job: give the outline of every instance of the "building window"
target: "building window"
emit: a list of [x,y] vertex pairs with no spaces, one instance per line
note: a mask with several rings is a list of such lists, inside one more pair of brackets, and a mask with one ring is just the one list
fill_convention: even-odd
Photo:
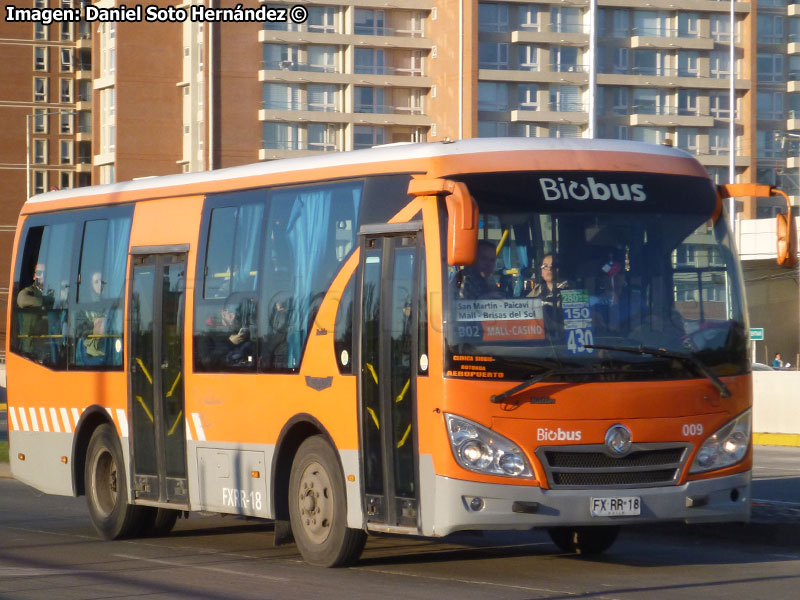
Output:
[[713,155],[728,155],[730,146],[729,130],[726,128],[713,128],[709,130],[709,153]]
[[656,11],[646,11],[636,10],[633,14],[634,19],[633,36],[662,37],[667,37],[669,32],[668,27],[669,17],[668,13]]
[[509,8],[507,4],[491,3],[479,3],[478,26],[480,32],[507,32],[509,29]]
[[38,133],[40,134],[47,133],[48,129],[48,120],[46,114],[46,109],[34,109],[33,128],[33,133]]
[[698,59],[699,53],[696,51],[678,51],[678,76],[683,77],[698,77]]
[[678,33],[679,37],[691,38],[695,38],[699,37],[699,17],[698,13],[682,11],[678,15]]
[[730,16],[726,15],[720,14],[716,14],[710,16],[710,37],[717,42],[729,43],[731,38]]
[[60,51],[60,68],[61,72],[73,72],[73,48],[62,48]]
[[274,110],[303,110],[301,99],[301,87],[297,84],[289,84],[265,83],[263,89],[263,108]]
[[478,137],[505,137],[509,135],[509,123],[506,121],[489,121],[479,120],[478,125]]
[[355,73],[362,74],[391,74],[392,70],[386,67],[386,54],[383,49],[365,48],[356,48],[354,55],[354,65]]
[[40,22],[36,22],[34,25],[34,33],[33,40],[48,40],[48,27],[44,25],[44,24]]
[[632,112],[636,114],[659,115],[664,114],[665,98],[664,92],[655,88],[633,88],[633,103]]
[[336,33],[336,7],[314,6],[308,6],[308,18],[307,25],[308,31],[323,33]]
[[612,92],[613,98],[613,113],[619,115],[628,115],[629,99],[629,91],[627,87],[614,87]]
[[538,110],[538,86],[535,84],[518,84],[518,108],[521,110]]
[[[757,53],[757,80],[760,82],[779,82],[783,80],[783,75],[784,55],[775,53]],[[712,63],[712,71],[713,69],[713,61]]]
[[678,114],[686,116],[698,114],[698,94],[697,90],[689,89],[681,89],[678,93]]
[[47,139],[33,139],[33,164],[47,164]]
[[633,73],[637,75],[658,76],[663,76],[667,73],[664,68],[665,60],[665,55],[661,52],[657,50],[636,50],[634,53],[634,60]]
[[307,110],[314,111],[329,112],[333,112],[337,110],[337,86],[333,85],[307,85]]
[[359,149],[372,147],[372,146],[384,144],[387,138],[385,129],[382,127],[360,126],[354,126],[354,149]]
[[69,112],[62,111],[59,116],[60,124],[59,132],[63,135],[68,135],[73,133],[73,113]]
[[784,118],[783,109],[783,94],[779,92],[763,92],[759,91],[757,94],[757,119],[769,119],[780,120]]
[[72,141],[68,140],[60,140],[60,164],[73,164],[73,145]]
[[376,10],[360,9],[356,8],[354,18],[354,33],[358,35],[377,35],[381,36],[390,34],[385,26],[386,20],[385,11],[381,10]]
[[504,70],[508,69],[508,51],[509,43],[487,42],[479,42],[478,54],[479,62],[479,68],[484,69]]
[[355,86],[354,91],[354,109],[356,113],[382,113],[387,112],[385,105],[385,90],[381,88]]
[[308,67],[310,71],[331,73],[336,71],[336,46],[313,45],[308,47],[307,53],[308,55]]
[[47,102],[48,90],[48,79],[41,77],[34,77],[34,102]]
[[681,149],[696,155],[698,146],[697,144],[698,132],[696,128],[678,128],[677,133],[677,146]]
[[661,144],[666,138],[666,129],[657,127],[633,127],[633,140],[643,142],[654,144]]
[[585,31],[581,22],[581,10],[576,7],[551,7],[550,12],[550,28],[551,32],[566,33],[584,33]]
[[299,129],[298,124],[269,122],[263,123],[263,144],[265,149],[290,150],[296,150],[301,149],[299,138]]
[[61,41],[73,41],[73,24],[68,21],[62,21],[60,28],[60,37]]
[[613,38],[628,38],[630,35],[630,17],[629,10],[625,9],[615,9],[613,12]]
[[308,124],[308,149],[316,151],[335,151],[337,148],[338,134],[338,126],[334,124],[314,123]]
[[48,51],[46,47],[40,47],[36,46],[38,47],[34,47],[34,71],[48,71]]
[[74,80],[70,79],[60,79],[60,103],[73,103],[73,92]]
[[579,64],[579,48],[572,46],[552,46],[550,49],[550,68],[552,72],[584,72],[583,65]]
[[575,125],[551,124],[549,127],[549,137],[554,138],[577,138],[581,137],[581,130],[579,126]]
[[709,93],[710,112],[713,117],[717,119],[730,119],[730,95],[728,91],[723,92],[717,91],[713,91]]
[[528,4],[520,6],[518,10],[519,22],[519,28],[530,31],[539,31],[538,17],[539,11],[537,5]]
[[759,13],[757,21],[758,43],[778,44],[784,42],[785,19],[783,16],[764,13]]
[[629,48],[615,48],[613,54],[613,73],[618,74],[626,74],[629,70]]
[[[549,94],[550,98],[550,110],[556,112],[581,112],[585,109],[581,100],[581,92],[579,86],[560,85],[562,86],[551,86]],[[579,136],[570,136],[574,138]]]
[[115,169],[113,164],[109,164],[100,166],[99,172],[100,176],[100,184],[109,184],[114,183],[115,179]]
[[47,173],[44,171],[33,171],[33,194],[40,194],[46,192],[47,180]]
[[69,189],[73,187],[73,173],[70,171],[59,171],[59,189]]
[[762,158],[781,158],[783,155],[781,147],[781,141],[782,131],[767,129],[758,129],[756,133],[757,151],[757,157]]
[[478,87],[478,111],[507,111],[509,108],[508,95],[508,84],[504,83],[488,82],[480,81]]

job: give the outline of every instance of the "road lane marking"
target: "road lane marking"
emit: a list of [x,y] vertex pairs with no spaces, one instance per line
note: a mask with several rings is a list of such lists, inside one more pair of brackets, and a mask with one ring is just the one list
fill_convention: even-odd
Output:
[[286,578],[251,573],[216,567],[183,563],[161,559],[150,559],[131,555],[119,554],[114,554],[112,556],[129,560],[134,560],[158,564],[168,567],[174,567],[205,570],[215,572],[223,573],[229,575],[244,576],[275,581],[290,581]]

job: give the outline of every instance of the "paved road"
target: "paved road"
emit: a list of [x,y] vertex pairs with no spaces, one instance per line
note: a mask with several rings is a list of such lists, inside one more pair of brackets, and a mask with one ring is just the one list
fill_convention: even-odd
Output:
[[[83,499],[44,496],[14,481],[0,479],[0,599],[9,600],[120,598],[228,600],[314,598],[359,600],[379,597],[430,600],[494,598],[502,599],[637,598],[679,599],[780,598],[796,597],[800,579],[800,547],[795,536],[786,540],[769,532],[797,529],[800,518],[770,523],[769,502],[756,509],[765,525],[693,528],[677,525],[624,531],[616,545],[602,559],[588,560],[559,554],[543,532],[459,536],[442,541],[372,536],[358,567],[340,570],[316,569],[303,564],[294,546],[273,547],[269,523],[192,514],[188,520],[181,520],[171,536],[159,539],[101,542],[91,532]],[[757,488],[763,499],[782,499],[800,479],[791,462],[800,463],[800,449],[757,450]]]

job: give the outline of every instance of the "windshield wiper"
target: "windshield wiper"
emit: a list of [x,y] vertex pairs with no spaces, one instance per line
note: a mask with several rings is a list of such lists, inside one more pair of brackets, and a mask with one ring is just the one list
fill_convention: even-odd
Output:
[[562,367],[550,367],[500,394],[491,396],[490,401],[493,403],[499,403],[508,398],[552,376],[573,375],[617,374],[629,372],[620,370],[600,368],[586,369],[571,367]]
[[596,344],[592,345],[584,345],[585,348],[625,352],[629,353],[675,359],[679,361],[690,369],[710,380],[718,391],[721,398],[727,398],[731,396],[731,392],[727,386],[697,358],[691,355],[673,352],[655,348],[647,347],[641,345],[635,346],[601,345]]

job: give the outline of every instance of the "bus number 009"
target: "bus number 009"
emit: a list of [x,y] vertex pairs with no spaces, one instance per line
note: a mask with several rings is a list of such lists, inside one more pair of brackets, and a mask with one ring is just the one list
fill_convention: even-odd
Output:
[[682,428],[683,436],[687,437],[694,436],[699,436],[703,434],[704,429],[702,424],[684,424]]

